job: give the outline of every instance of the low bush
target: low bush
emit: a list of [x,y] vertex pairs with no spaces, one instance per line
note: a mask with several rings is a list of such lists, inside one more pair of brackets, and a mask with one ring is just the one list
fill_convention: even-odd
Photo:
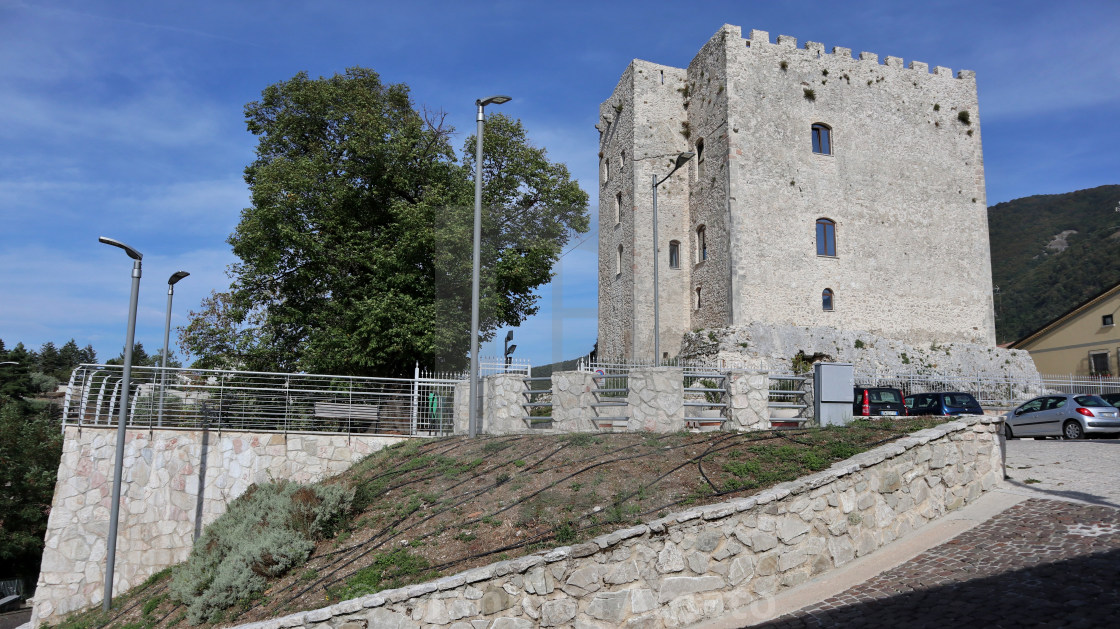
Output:
[[218,620],[224,610],[240,602],[251,600],[264,590],[268,579],[281,575],[306,561],[317,540],[332,537],[349,511],[354,492],[337,485],[302,485],[286,481],[253,486],[230,505],[228,510],[207,528],[196,542],[187,561],[174,570],[170,587],[172,597],[187,606],[188,620],[194,624]]

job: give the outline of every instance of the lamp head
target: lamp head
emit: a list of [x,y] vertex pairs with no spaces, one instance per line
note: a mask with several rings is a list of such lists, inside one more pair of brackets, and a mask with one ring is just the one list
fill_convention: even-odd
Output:
[[518,345],[514,344],[509,346],[505,353],[505,356],[509,356],[513,354],[517,347],[517,346]]
[[178,271],[171,275],[168,281],[168,285],[173,285],[182,279],[190,275],[190,273],[185,271]]
[[674,169],[678,169],[690,160],[695,154],[692,152],[682,152],[676,157]]
[[121,242],[114,239],[102,236],[103,237],[99,237],[99,242],[121,248],[127,253],[129,257],[135,260],[142,260],[142,254],[133,248]]
[[482,99],[475,100],[477,106],[484,107],[490,104],[500,105],[510,101],[513,98],[503,95],[495,95]]
[[505,342],[507,343],[511,341],[512,340],[514,335],[513,330],[509,330],[505,338]]

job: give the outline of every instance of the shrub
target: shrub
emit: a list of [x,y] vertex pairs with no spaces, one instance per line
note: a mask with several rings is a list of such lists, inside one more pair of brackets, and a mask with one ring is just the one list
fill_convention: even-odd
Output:
[[266,587],[268,578],[279,576],[305,561],[313,548],[315,540],[332,536],[349,511],[354,492],[339,486],[314,485],[306,486],[295,483],[279,482],[251,486],[247,492],[229,505],[229,509],[205,530],[195,544],[187,561],[174,571],[170,587],[172,597],[187,606],[188,619],[194,624],[217,620],[225,609],[258,595]]
[[816,96],[814,90],[809,88],[804,88],[803,93],[804,91],[804,96],[807,100],[811,101],[815,101]]
[[958,120],[962,123],[966,125],[970,125],[970,114],[968,110],[963,110],[958,113]]

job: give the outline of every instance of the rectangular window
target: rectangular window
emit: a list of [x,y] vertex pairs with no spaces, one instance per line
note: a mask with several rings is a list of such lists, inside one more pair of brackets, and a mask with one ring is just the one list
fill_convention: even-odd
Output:
[[671,241],[669,247],[669,267],[672,269],[680,269],[680,253],[679,251],[680,245],[678,241]]
[[1114,326],[1114,316],[1111,314],[1107,314],[1102,316],[1102,326]]
[[1090,352],[1089,356],[1091,373],[1093,375],[1111,374],[1109,367],[1109,355],[1107,351],[1102,352]]
[[817,255],[834,257],[836,256],[835,235],[835,223],[830,220],[824,219],[819,219],[816,224]]
[[621,222],[622,210],[622,192],[618,192],[616,195],[616,224]]

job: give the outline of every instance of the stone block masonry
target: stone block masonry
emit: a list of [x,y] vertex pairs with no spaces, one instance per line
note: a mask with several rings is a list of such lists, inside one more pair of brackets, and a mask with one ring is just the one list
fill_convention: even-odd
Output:
[[[272,434],[189,430],[128,430],[126,441],[114,592],[124,592],[160,570],[185,560],[198,533],[226,510],[226,506],[254,483],[283,479],[303,483],[314,482],[346,470],[363,457],[404,438],[304,433]],[[34,600],[33,627],[43,621],[56,622],[60,615],[102,602],[116,435],[116,429],[67,427],[55,492],[46,535],[41,571]]]
[[398,628],[501,629],[543,627],[682,627],[738,609],[870,553],[918,527],[971,502],[1003,480],[999,444],[1000,419],[969,417],[919,432],[834,465],[828,469],[745,498],[690,509],[644,524],[606,534],[587,542],[488,565],[426,583],[381,592],[316,610],[246,625],[239,629],[363,629]]

